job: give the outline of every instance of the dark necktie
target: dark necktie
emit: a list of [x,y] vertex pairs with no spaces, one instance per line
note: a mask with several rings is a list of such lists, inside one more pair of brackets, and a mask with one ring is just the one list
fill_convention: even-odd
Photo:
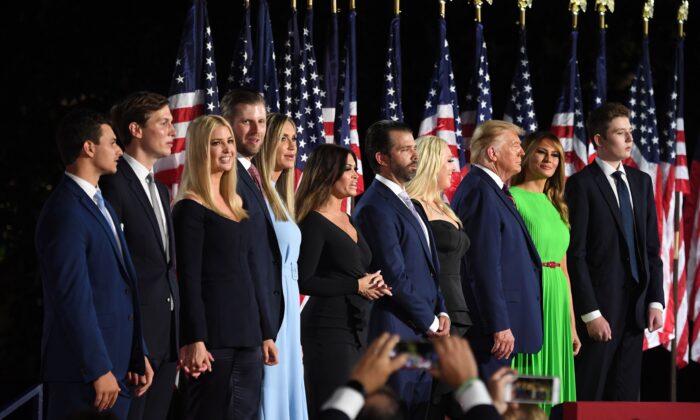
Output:
[[509,199],[515,208],[517,208],[517,206],[513,197],[511,193],[507,184],[504,184],[502,188],[502,190]]
[[248,168],[248,172],[251,176],[255,182],[260,191],[262,192],[261,180],[260,175],[257,169],[254,164],[251,163],[250,167]]
[[635,244],[634,221],[634,216],[630,198],[629,191],[626,184],[622,178],[622,171],[616,171],[611,175],[615,180],[622,221],[624,235],[628,250],[630,266],[632,276],[635,282],[639,282],[639,277]]
[[167,229],[165,223],[161,210],[159,208],[158,193],[157,191],[153,173],[151,172],[147,175],[146,179],[149,189],[150,196],[151,198],[151,202],[155,215],[158,224],[163,248],[166,256],[169,261],[168,242]]

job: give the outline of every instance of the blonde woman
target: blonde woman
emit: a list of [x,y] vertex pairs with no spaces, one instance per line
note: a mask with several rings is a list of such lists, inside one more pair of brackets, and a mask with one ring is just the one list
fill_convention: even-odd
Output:
[[275,363],[277,350],[271,339],[264,340],[260,325],[266,312],[256,301],[255,284],[257,270],[251,252],[250,238],[254,236],[240,197],[236,194],[236,148],[230,125],[220,116],[201,116],[188,126],[186,160],[181,185],[173,211],[174,228],[178,255],[177,266],[181,297],[181,363],[184,373],[190,378],[185,382],[186,406],[186,419],[220,419],[237,418],[246,419],[258,417],[262,374],[261,344],[268,363]]
[[294,177],[297,147],[296,140],[296,127],[293,120],[281,114],[273,113],[267,115],[265,137],[259,153],[253,158],[253,164],[259,169],[262,190],[265,197],[280,251],[282,271],[281,275],[284,304],[284,312],[281,325],[277,335],[276,344],[281,356],[278,366],[265,366],[261,407],[261,419],[276,419],[304,420],[308,418],[308,414],[304,384],[304,373],[301,350],[299,291],[297,268],[297,263],[301,241],[301,233],[294,220]]
[[[406,190],[419,211],[423,211],[429,221],[433,234],[440,264],[439,281],[451,322],[450,335],[464,336],[472,324],[467,304],[463,293],[460,272],[460,262],[470,245],[469,238],[462,228],[461,222],[447,203],[443,199],[445,191],[450,187],[454,168],[454,158],[445,140],[434,136],[424,136],[416,139],[419,161],[416,176],[406,184]],[[457,417],[461,411],[452,404],[451,389],[445,383],[436,382],[433,388],[430,413],[437,415],[431,418],[443,418],[447,415]]]
[[[582,346],[576,330],[568,273],[566,267],[566,253],[569,243],[569,233],[568,208],[563,196],[565,176],[563,147],[556,136],[548,132],[538,132],[527,137],[524,143],[525,155],[522,161],[523,170],[512,179],[511,193],[542,261],[542,307],[544,327],[542,350],[534,354],[522,353],[516,355],[512,364],[520,374],[554,376],[559,377],[561,382],[560,397],[562,402],[576,400],[574,357]],[[544,405],[544,409],[549,414],[552,405]]]

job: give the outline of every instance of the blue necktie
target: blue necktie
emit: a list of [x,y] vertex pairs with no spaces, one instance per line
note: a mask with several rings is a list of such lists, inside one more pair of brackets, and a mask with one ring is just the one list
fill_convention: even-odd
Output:
[[622,222],[624,234],[627,245],[632,276],[635,282],[639,283],[639,276],[635,243],[634,222],[634,216],[630,199],[629,191],[626,184],[622,178],[622,171],[615,171],[612,175],[615,180],[620,209],[622,218]]
[[98,189],[94,196],[95,201],[100,211],[105,218],[111,228],[113,234],[118,247],[120,252],[122,252],[121,246],[114,222],[105,205],[105,201],[102,195],[100,190]]

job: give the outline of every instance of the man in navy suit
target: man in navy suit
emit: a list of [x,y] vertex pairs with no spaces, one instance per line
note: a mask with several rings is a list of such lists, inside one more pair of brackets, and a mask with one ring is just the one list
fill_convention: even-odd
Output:
[[[373,124],[368,130],[366,137],[366,152],[376,176],[374,181],[366,191],[353,213],[354,224],[361,231],[373,254],[370,271],[382,270],[382,274],[387,284],[392,287],[393,297],[385,297],[375,302],[370,314],[369,333],[370,340],[384,332],[396,333],[405,341],[416,341],[432,336],[449,336],[450,322],[438,282],[439,264],[433,236],[426,216],[417,211],[404,189],[404,185],[416,175],[418,157],[415,142],[410,128],[402,123],[384,120]],[[412,418],[424,417],[429,403],[432,380],[428,372],[421,369],[402,369],[390,377],[389,383],[397,392]]]
[[99,182],[104,196],[113,207],[123,226],[124,234],[131,252],[138,277],[138,287],[143,323],[143,332],[149,351],[149,358],[154,370],[153,384],[144,396],[133,400],[129,412],[129,420],[151,419],[155,420],[167,418],[174,389],[178,354],[178,318],[180,301],[175,268],[175,248],[170,207],[170,197],[166,187],[154,178],[153,167],[158,159],[170,155],[175,135],[168,99],[161,95],[149,92],[138,92],[130,95],[112,108],[112,119],[120,141],[125,147],[125,153],[118,163],[116,174],[102,177]]
[[452,205],[473,245],[463,257],[462,274],[464,294],[472,314],[474,326],[466,333],[479,365],[480,376],[485,382],[501,366],[510,366],[513,353],[535,353],[541,348],[543,335],[541,297],[541,261],[506,184],[510,178],[521,170],[521,159],[524,154],[519,136],[522,132],[520,128],[510,123],[493,120],[480,125],[475,132],[470,145],[472,167],[469,173],[461,182],[452,200]]
[[568,179],[565,192],[570,211],[571,240],[567,255],[577,326],[582,341],[581,351],[576,359],[577,399],[582,400],[639,400],[639,395],[644,327],[654,331],[662,326],[663,292],[662,269],[655,203],[651,178],[645,173],[621,164],[630,157],[633,141],[628,109],[620,104],[608,103],[593,111],[589,117],[588,128],[597,152],[596,160]]
[[147,358],[142,334],[136,275],[118,218],[97,187],[100,175],[116,173],[118,159],[122,154],[112,130],[104,117],[91,111],[81,110],[67,115],[59,126],[57,137],[59,151],[66,168],[65,174],[45,204],[38,221],[35,241],[43,284],[44,322],[43,327],[41,376],[47,392],[47,419],[63,419],[85,409],[109,410],[120,419],[126,418],[130,400],[128,385],[135,385],[135,395],[142,395],[150,386],[153,373]]

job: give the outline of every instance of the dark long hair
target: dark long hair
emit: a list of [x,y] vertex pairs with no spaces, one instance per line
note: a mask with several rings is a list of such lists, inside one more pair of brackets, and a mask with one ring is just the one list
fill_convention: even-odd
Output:
[[329,199],[333,184],[340,179],[344,172],[348,155],[352,156],[357,164],[357,158],[352,150],[332,144],[325,144],[317,147],[310,156],[305,165],[303,174],[296,193],[295,202],[297,221],[301,221],[312,211],[320,207]]

